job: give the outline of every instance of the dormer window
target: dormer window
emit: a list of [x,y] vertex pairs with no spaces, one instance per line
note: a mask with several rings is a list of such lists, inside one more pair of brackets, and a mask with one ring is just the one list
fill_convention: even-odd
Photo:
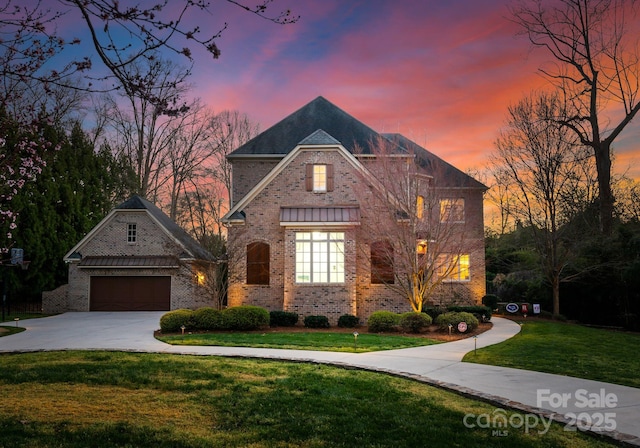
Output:
[[127,242],[130,244],[135,244],[137,241],[137,227],[135,223],[128,223],[127,226]]
[[318,193],[322,193],[333,190],[333,165],[329,164],[308,164],[306,167],[306,190]]

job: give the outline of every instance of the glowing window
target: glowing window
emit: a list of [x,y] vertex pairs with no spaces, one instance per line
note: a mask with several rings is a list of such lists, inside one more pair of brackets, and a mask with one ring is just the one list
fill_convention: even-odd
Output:
[[296,283],[344,283],[345,276],[344,253],[344,232],[298,232],[296,235],[296,265],[295,269]]

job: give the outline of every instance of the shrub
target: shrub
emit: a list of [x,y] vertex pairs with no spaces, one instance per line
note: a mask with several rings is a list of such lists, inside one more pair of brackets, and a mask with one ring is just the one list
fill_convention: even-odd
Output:
[[227,330],[243,331],[260,329],[269,326],[270,315],[268,311],[262,307],[247,305],[224,309],[221,313],[223,328]]
[[400,314],[399,325],[403,331],[413,333],[419,333],[425,328],[432,324],[432,318],[428,314],[422,313],[410,312]]
[[467,312],[448,312],[440,315],[434,322],[439,326],[440,330],[448,330],[450,324],[457,330],[458,324],[464,321],[467,325],[467,331],[472,331],[478,327],[479,323],[478,319],[472,314]]
[[349,328],[353,328],[359,325],[359,321],[358,317],[353,315],[347,314],[340,316],[338,320],[338,327]]
[[284,327],[289,327],[294,326],[298,323],[299,318],[298,314],[293,312],[279,311],[270,311],[270,327],[277,327],[279,326]]
[[222,311],[209,307],[204,307],[198,309],[193,312],[193,319],[195,330],[213,331],[223,329]]
[[485,306],[489,307],[492,311],[497,309],[498,307],[498,303],[499,299],[497,295],[491,294],[487,294],[482,298],[482,302]]
[[179,309],[170,311],[161,316],[160,321],[160,328],[163,333],[179,332],[183,330],[180,328],[184,325],[186,330],[192,330],[195,328],[193,318],[193,311],[188,309]]
[[447,311],[443,308],[438,306],[429,306],[427,307],[423,307],[423,308],[422,312],[427,314],[434,320],[441,314]]
[[315,315],[311,315],[304,318],[304,326],[308,328],[329,328],[330,326],[327,316]]
[[389,311],[376,311],[369,316],[368,323],[368,328],[370,332],[381,332],[396,331],[399,324],[400,319],[400,315]]
[[482,320],[484,315],[484,320],[488,321],[491,319],[492,311],[491,307],[485,306],[450,306],[446,309],[451,312],[465,312],[473,314],[478,320]]

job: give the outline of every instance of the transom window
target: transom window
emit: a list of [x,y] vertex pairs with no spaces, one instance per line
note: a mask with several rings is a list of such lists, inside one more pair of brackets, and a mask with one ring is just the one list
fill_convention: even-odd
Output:
[[460,198],[455,199],[444,199],[440,200],[440,221],[445,222],[462,223],[465,221],[464,204],[464,199]]
[[345,277],[344,246],[344,232],[296,232],[296,267],[295,271],[296,279],[296,283],[344,283]]
[[135,223],[128,223],[127,226],[127,242],[131,244],[136,243],[137,239],[137,227]]

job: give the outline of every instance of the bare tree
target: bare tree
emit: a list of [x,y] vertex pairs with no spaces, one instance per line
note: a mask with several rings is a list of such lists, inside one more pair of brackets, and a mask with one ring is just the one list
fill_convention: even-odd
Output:
[[184,121],[186,116],[194,113],[182,100],[189,89],[185,82],[189,72],[168,61],[157,58],[148,63],[136,62],[130,69],[135,71],[140,88],[127,93],[123,91],[119,98],[109,96],[108,120],[112,133],[108,136],[117,143],[112,144],[118,155],[123,155],[130,161],[138,180],[138,194],[156,201],[160,189],[167,181],[166,170],[170,162],[169,155],[174,146],[179,128],[175,122]]
[[582,145],[591,148],[595,157],[599,190],[601,230],[607,235],[611,232],[613,223],[614,199],[611,185],[612,145],[616,139],[636,115],[640,109],[638,94],[640,90],[640,71],[638,41],[631,27],[636,16],[635,3],[622,0],[562,0],[554,1],[532,0],[521,0],[511,8],[512,15],[534,47],[543,48],[553,58],[554,64],[539,69],[560,91],[572,109],[559,122],[575,133]]
[[581,149],[579,140],[564,127],[558,124],[557,118],[564,116],[563,103],[558,96],[543,93],[525,98],[514,106],[509,107],[509,116],[507,124],[496,141],[496,152],[492,159],[497,182],[503,190],[509,190],[511,195],[510,214],[518,221],[529,226],[532,232],[537,250],[541,256],[543,274],[552,285],[553,295],[553,314],[560,314],[560,283],[571,279],[563,272],[573,257],[571,239],[563,225],[572,218],[576,198],[588,183],[583,165],[589,165],[591,160]]
[[[0,0],[0,31],[3,36],[0,45],[2,78],[6,85],[16,86],[26,79],[36,80],[46,86],[64,85],[77,89],[96,91],[107,91],[119,88],[124,90],[126,95],[139,95],[140,84],[135,71],[131,72],[129,68],[151,58],[159,51],[166,51],[192,59],[192,45],[204,48],[215,60],[221,53],[216,41],[228,25],[212,30],[207,20],[214,12],[210,2],[199,0],[184,0],[178,1],[158,0],[145,2],[92,0],[66,0],[25,2],[21,0]],[[56,25],[61,18],[74,20],[89,33],[92,52],[64,59],[67,48],[82,43],[78,37],[68,41],[59,35]],[[279,24],[293,23],[298,19],[288,9],[272,15],[270,7],[273,0],[265,0],[252,7],[240,0],[219,0],[216,4],[225,3],[236,6],[263,19]],[[82,85],[70,85],[64,82],[77,73],[84,73],[90,82]],[[102,64],[102,69],[94,70],[94,55]],[[55,69],[48,68],[47,63],[55,57],[57,62]],[[144,88],[148,100],[153,102],[152,90]],[[102,83],[109,79],[116,82]]]
[[433,163],[426,163],[424,155],[405,149],[396,142],[382,138],[372,144],[375,157],[362,157],[363,162],[373,176],[365,172],[355,191],[361,204],[365,204],[362,233],[368,244],[366,250],[370,250],[361,258],[370,260],[372,283],[381,283],[406,299],[414,312],[421,312],[425,304],[434,300],[439,293],[444,282],[453,279],[467,279],[469,274],[469,253],[479,250],[483,243],[481,234],[476,236],[478,247],[473,248],[472,238],[463,222],[463,200],[446,187],[443,167]]

